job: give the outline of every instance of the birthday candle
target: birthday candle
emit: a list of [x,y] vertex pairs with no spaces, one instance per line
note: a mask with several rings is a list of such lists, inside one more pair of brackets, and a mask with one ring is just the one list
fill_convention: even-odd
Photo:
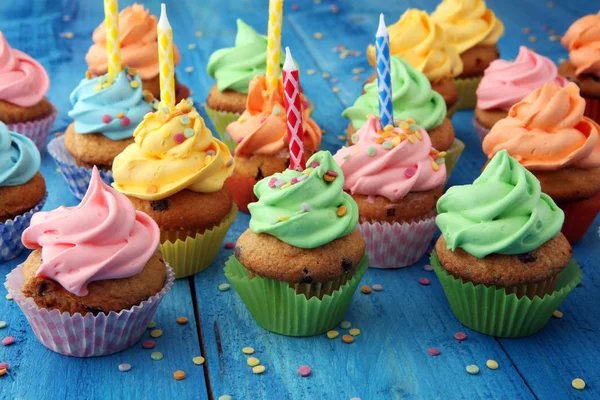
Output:
[[162,104],[170,110],[174,110],[175,104],[175,90],[174,71],[175,69],[173,51],[173,38],[172,29],[167,17],[166,6],[163,2],[161,5],[161,13],[157,27],[158,39],[159,72],[160,86],[160,95]]
[[305,169],[305,160],[303,136],[303,126],[301,102],[301,93],[299,79],[299,73],[288,47],[286,47],[286,59],[282,70],[283,76],[284,93],[286,112],[287,129],[290,158],[290,164],[289,169],[300,171]]
[[118,22],[118,0],[104,0],[105,25],[106,29],[106,44],[107,52],[108,76],[115,77],[121,72],[120,46]]
[[378,29],[376,35],[376,55],[377,67],[378,89],[378,94],[380,117],[382,127],[389,125],[394,125],[392,99],[391,73],[390,64],[389,34],[385,25],[383,14],[380,14],[380,20]]
[[272,91],[277,89],[279,78],[279,74],[281,43],[282,11],[283,0],[270,0],[269,3],[268,41],[267,45],[266,74],[266,80],[267,88]]

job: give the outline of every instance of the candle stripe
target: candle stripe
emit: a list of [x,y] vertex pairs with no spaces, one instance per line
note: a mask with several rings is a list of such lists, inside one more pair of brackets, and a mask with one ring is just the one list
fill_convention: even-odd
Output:
[[105,25],[106,31],[106,43],[107,55],[108,75],[115,78],[121,71],[120,46],[118,22],[118,0],[104,0]]
[[283,0],[270,0],[269,3],[268,39],[267,47],[266,72],[266,78],[267,88],[272,91],[277,90],[279,82],[280,66],[281,39],[282,13]]
[[175,82],[174,80],[175,70],[173,50],[173,35],[171,26],[168,20],[166,9],[166,5],[162,2],[161,7],[161,15],[157,26],[158,40],[159,71],[161,103],[170,110],[174,110],[175,106]]
[[301,93],[299,79],[299,72],[293,60],[290,50],[286,46],[286,59],[282,71],[283,75],[284,93],[286,112],[286,118],[288,137],[288,142],[290,157],[290,169],[301,171],[305,169],[305,158],[303,137],[304,133],[303,128],[302,105]]
[[392,99],[391,72],[390,61],[389,35],[385,24],[383,14],[380,14],[380,20],[378,30],[376,36],[376,53],[379,102],[381,125],[384,127],[388,125],[394,125]]

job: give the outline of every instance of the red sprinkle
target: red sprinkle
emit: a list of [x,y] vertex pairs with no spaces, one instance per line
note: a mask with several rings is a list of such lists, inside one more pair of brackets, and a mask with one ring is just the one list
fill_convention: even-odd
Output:
[[405,170],[404,174],[406,178],[409,178],[413,177],[416,173],[416,169],[411,167]]
[[277,178],[273,177],[269,180],[268,185],[270,188],[274,188],[275,186],[275,184],[277,180]]
[[544,32],[548,30],[548,26],[547,25],[543,25],[541,28],[543,32],[544,30]]
[[320,164],[320,163],[316,161],[314,161],[310,163],[310,167],[315,168],[321,165]]
[[293,185],[297,183],[298,183],[298,179],[295,177],[291,179],[290,183]]
[[327,175],[334,176],[332,177],[337,177],[338,175],[338,173],[332,170],[328,170],[327,173]]
[[235,244],[232,242],[225,242],[224,247],[226,249],[231,249],[235,248]]
[[184,142],[185,140],[185,135],[181,133],[179,133],[174,135],[174,141],[178,144],[180,144]]
[[467,335],[463,332],[456,332],[454,336],[456,340],[462,341],[466,339],[467,337]]
[[427,278],[423,278],[425,277],[421,278],[420,277],[419,282],[420,284],[426,286],[430,284],[430,280]]
[[126,117],[121,118],[121,125],[126,127],[130,125],[130,120],[129,118],[125,116]]
[[301,376],[306,377],[310,375],[311,371],[310,367],[305,365],[306,366],[301,366],[298,371]]
[[428,350],[428,354],[432,356],[437,356],[441,354],[440,350],[439,350],[436,348],[429,348]]
[[155,347],[156,343],[154,340],[147,340],[143,342],[142,347],[145,349],[153,349]]
[[299,5],[297,4],[293,4],[292,6],[292,10],[295,11],[297,11],[299,9]]
[[1,342],[3,344],[1,345],[7,346],[11,345],[15,343],[15,338],[11,336],[6,336],[8,337],[3,338]]
[[102,116],[102,122],[106,123],[106,124],[110,122],[111,122],[112,119],[110,115],[106,114]]
[[7,370],[9,369],[9,364],[5,362],[1,362],[3,363],[0,363],[0,370],[4,369]]
[[266,121],[266,117],[264,117],[260,120],[260,124],[262,124]]

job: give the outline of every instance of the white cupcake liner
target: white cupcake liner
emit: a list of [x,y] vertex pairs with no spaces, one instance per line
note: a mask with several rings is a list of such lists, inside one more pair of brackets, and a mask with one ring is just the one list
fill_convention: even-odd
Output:
[[57,115],[57,110],[53,108],[53,112],[48,116],[39,120],[17,123],[7,124],[7,128],[11,131],[16,132],[25,136],[32,140],[40,152],[43,153],[46,147],[47,139]]
[[[78,167],[74,158],[66,149],[64,143],[64,136],[60,136],[50,141],[48,145],[48,152],[54,160],[59,168],[61,173],[66,181],[70,191],[77,199],[82,200],[88,188],[92,173],[92,168]],[[112,170],[108,171],[104,171],[100,170],[99,172],[102,179],[108,186],[114,182]]]
[[141,339],[160,302],[171,287],[175,279],[174,272],[167,263],[167,275],[165,284],[160,292],[128,310],[123,310],[118,313],[112,311],[108,314],[101,313],[95,316],[91,312],[84,316],[80,313],[72,314],[38,307],[32,298],[27,297],[20,291],[24,281],[22,263],[6,276],[5,286],[25,315],[38,339],[44,346],[53,351],[61,354],[76,357],[90,357],[107,355],[122,351],[132,346]]
[[21,240],[21,236],[24,230],[29,226],[32,215],[41,210],[47,199],[47,191],[46,193],[40,202],[33,208],[25,213],[8,220],[3,223],[0,223],[0,263],[8,261],[18,256],[24,248]]

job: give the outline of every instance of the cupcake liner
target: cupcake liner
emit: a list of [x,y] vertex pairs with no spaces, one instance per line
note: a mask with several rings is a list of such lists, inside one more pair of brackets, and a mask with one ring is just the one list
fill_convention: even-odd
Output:
[[330,294],[323,295],[321,299],[315,296],[309,299],[303,294],[299,294],[288,283],[256,276],[250,280],[246,268],[232,255],[225,264],[224,272],[226,277],[241,298],[249,312],[258,324],[265,329],[285,336],[313,336],[327,331],[337,326],[342,320],[350,304],[353,295],[369,265],[368,256],[365,255],[358,265],[351,279]]
[[516,294],[507,294],[504,289],[464,281],[449,274],[441,265],[436,253],[432,252],[430,261],[443,288],[451,308],[455,316],[462,324],[471,329],[490,336],[513,338],[531,335],[543,328],[554,312],[580,281],[582,276],[580,267],[574,260],[559,274],[555,289],[552,293],[541,297],[537,296],[532,299],[525,297],[518,298]]
[[253,189],[257,181],[253,178],[248,178],[233,174],[225,182],[225,186],[228,188],[232,195],[233,201],[241,211],[248,214],[249,213],[248,204],[259,201],[254,193]]
[[19,215],[0,224],[0,263],[8,261],[18,256],[24,248],[21,240],[21,236],[25,229],[29,226],[31,218],[35,213],[41,210],[47,199],[48,193],[46,192],[43,198],[35,207],[23,214]]
[[586,102],[585,112],[584,110],[584,115],[595,121],[596,123],[600,123],[600,98],[588,97],[583,96]]
[[207,105],[205,105],[205,110],[213,125],[214,129],[219,136],[221,140],[225,143],[229,150],[233,152],[237,146],[237,142],[229,136],[226,131],[227,126],[231,123],[237,121],[241,114],[238,113],[219,111],[211,108]]
[[446,118],[451,119],[457,110],[458,110],[460,102],[460,97],[451,107],[447,108],[447,111]]
[[237,209],[234,205],[231,210],[220,224],[202,233],[198,233],[181,231],[161,231],[161,241],[164,240],[159,247],[163,258],[170,264],[174,271],[176,278],[181,278],[193,275],[209,267],[215,258],[220,248],[226,234],[235,219],[237,215]]
[[474,109],[476,105],[477,99],[476,94],[476,90],[483,76],[476,76],[478,77],[459,78],[455,78],[454,82],[457,87],[458,93],[458,103],[457,110]]
[[[91,177],[92,169],[77,166],[74,157],[66,150],[64,143],[64,137],[60,136],[50,141],[48,145],[48,152],[55,161],[67,183],[69,189],[73,196],[80,200],[82,199],[87,191]],[[100,174],[103,181],[110,186],[113,182],[113,177],[112,170],[106,171],[99,170]]]
[[432,215],[422,220],[409,223],[401,223],[395,222],[391,224],[387,222],[382,223],[378,222],[360,222],[357,227],[365,241],[366,247],[366,252],[369,256],[371,268],[390,269],[406,267],[412,265],[420,260],[425,253],[437,228],[435,224],[435,210]]
[[455,138],[454,142],[448,150],[446,150],[447,156],[446,154],[445,161],[447,175],[446,182],[450,179],[451,174],[457,164],[459,159],[465,148],[465,144],[460,140]]
[[22,134],[32,140],[40,152],[43,153],[45,149],[48,136],[57,115],[57,110],[53,107],[53,112],[48,116],[39,120],[24,122],[8,124],[7,125],[8,130]]
[[490,129],[489,129],[484,126],[474,117],[472,122],[476,132],[482,143],[487,134],[489,133]]
[[564,223],[561,231],[568,240],[570,244],[574,244],[582,238],[593,223],[596,217],[600,212],[600,192],[593,197],[579,201],[569,202],[557,202],[557,205],[564,211],[565,217]]
[[44,346],[53,351],[61,354],[76,357],[89,357],[109,355],[129,348],[141,339],[160,302],[171,287],[174,281],[174,273],[167,263],[167,276],[165,284],[160,292],[130,309],[107,314],[101,313],[95,316],[91,313],[84,315],[80,313],[72,314],[38,307],[32,298],[26,297],[21,290],[24,280],[22,264],[7,275],[5,286],[25,315],[38,339]]

